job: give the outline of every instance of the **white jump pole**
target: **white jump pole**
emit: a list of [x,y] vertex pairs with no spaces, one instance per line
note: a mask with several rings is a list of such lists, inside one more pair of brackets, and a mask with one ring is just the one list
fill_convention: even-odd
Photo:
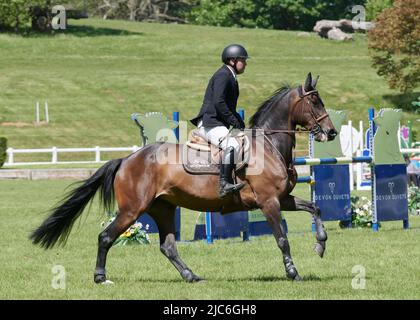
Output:
[[360,140],[359,149],[362,150],[364,149],[364,133],[363,122],[362,119],[359,123],[359,128]]
[[47,123],[49,123],[49,117],[48,104],[46,100],[45,103],[45,118]]
[[[350,134],[350,157],[354,156],[353,155],[353,137],[352,132],[353,134],[352,128],[353,130],[352,124],[352,120],[348,121],[348,125]],[[349,166],[350,175],[349,176],[350,190],[351,192],[354,188],[353,183],[354,185],[354,179],[353,174],[354,170],[353,165],[351,162]]]
[[39,111],[40,113],[39,108],[39,102],[36,102],[36,123],[39,123],[40,121],[40,116]]

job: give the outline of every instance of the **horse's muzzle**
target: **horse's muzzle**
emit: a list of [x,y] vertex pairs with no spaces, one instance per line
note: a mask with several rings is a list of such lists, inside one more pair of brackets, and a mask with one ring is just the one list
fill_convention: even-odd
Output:
[[330,129],[329,131],[328,129],[327,135],[328,141],[334,140],[338,133],[335,129]]

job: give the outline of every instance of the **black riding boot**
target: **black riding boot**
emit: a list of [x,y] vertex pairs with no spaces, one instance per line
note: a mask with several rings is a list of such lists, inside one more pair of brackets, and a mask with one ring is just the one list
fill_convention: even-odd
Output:
[[244,183],[233,184],[232,173],[235,167],[234,158],[234,153],[235,151],[233,147],[228,147],[224,152],[222,161],[220,165],[220,186],[219,193],[220,197],[224,197],[229,194],[238,191],[244,187]]

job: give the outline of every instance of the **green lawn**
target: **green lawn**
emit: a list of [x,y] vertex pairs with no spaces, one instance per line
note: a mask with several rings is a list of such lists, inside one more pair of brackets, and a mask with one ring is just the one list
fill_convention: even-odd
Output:
[[[402,222],[384,222],[379,233],[366,229],[341,230],[336,222],[325,223],[329,236],[326,254],[322,260],[312,250],[315,239],[310,230],[311,217],[306,213],[286,213],[292,255],[299,272],[306,280],[302,283],[294,283],[286,279],[280,253],[272,236],[253,238],[244,244],[239,238],[215,241],[214,245],[208,245],[203,241],[191,242],[197,212],[182,210],[182,241],[178,246],[181,257],[197,274],[205,278],[207,282],[191,284],[183,282],[175,269],[159,251],[157,239],[153,234],[151,245],[120,247],[113,247],[110,252],[107,267],[108,277],[116,283],[112,286],[94,285],[93,280],[93,270],[95,265],[97,236],[101,229],[100,224],[106,217],[98,213],[97,202],[93,204],[90,214],[84,213],[74,228],[65,247],[46,251],[32,245],[28,240],[28,235],[43,219],[47,210],[64,195],[65,189],[72,181],[0,181],[1,250],[0,259],[0,299],[420,299],[420,254],[419,245],[420,217],[410,216],[410,230],[402,230]],[[52,267],[56,265],[62,265],[66,272],[66,289],[52,289],[53,276]],[[351,284],[356,274],[351,271],[356,266],[364,266],[366,273],[366,289],[353,289]],[[309,193],[306,186],[300,184],[294,194],[309,198]]]
[[[12,34],[0,34],[0,136],[7,136],[10,147],[21,148],[52,147],[128,146],[139,143],[138,130],[129,118],[132,112],[161,111],[170,116],[174,110],[181,111],[181,120],[188,120],[198,112],[208,79],[220,65],[220,53],[223,47],[232,42],[239,42],[245,45],[251,56],[246,73],[240,77],[241,93],[239,105],[245,108],[247,117],[254,113],[258,105],[284,82],[299,84],[303,82],[307,73],[320,74],[319,90],[327,107],[346,110],[356,126],[359,120],[367,120],[367,107],[407,107],[408,103],[419,96],[419,92],[403,96],[388,88],[384,79],[379,77],[372,68],[368,54],[366,36],[357,34],[354,42],[340,43],[322,39],[312,33],[302,37],[299,32],[270,30],[227,28],[166,24],[140,23],[85,19],[70,21],[70,28],[53,36],[39,35],[24,37]],[[40,101],[42,107],[45,100],[49,102],[50,124],[35,125],[35,101]],[[403,121],[416,119],[412,113],[405,112]],[[300,149],[307,149],[306,139],[300,139]]]

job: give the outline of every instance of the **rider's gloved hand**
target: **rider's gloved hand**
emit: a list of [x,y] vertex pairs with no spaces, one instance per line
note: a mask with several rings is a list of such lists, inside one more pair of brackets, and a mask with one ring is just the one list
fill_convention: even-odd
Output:
[[242,131],[245,129],[245,123],[241,120],[243,119],[239,120],[238,120],[235,125],[234,128]]

